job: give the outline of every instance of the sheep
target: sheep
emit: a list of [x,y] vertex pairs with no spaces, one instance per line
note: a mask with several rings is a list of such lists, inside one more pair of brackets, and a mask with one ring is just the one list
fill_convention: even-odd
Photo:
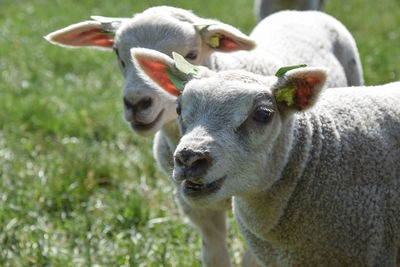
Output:
[[[175,153],[174,180],[182,182],[180,188],[188,202],[210,205],[216,201],[234,196],[235,218],[250,250],[263,265],[271,266],[396,266],[400,242],[400,82],[372,88],[344,88],[326,91],[315,104],[316,98],[326,74],[317,68],[289,72],[283,79],[260,79],[241,73],[227,73],[199,82],[188,84],[180,101],[180,125],[183,135]],[[286,102],[278,97],[278,92],[296,85],[296,98]],[[213,191],[205,189],[214,183]],[[304,111],[309,107],[314,105],[314,110]]]
[[[166,175],[170,177],[173,167],[172,154],[179,139],[179,133],[177,129],[175,96],[168,94],[156,87],[151,86],[140,78],[131,60],[130,47],[145,47],[155,49],[166,54],[177,51],[185,55],[186,59],[195,64],[206,64],[211,53],[215,51],[226,52],[232,52],[236,50],[252,50],[255,46],[255,42],[234,27],[215,20],[201,18],[184,9],[161,6],[147,9],[142,13],[137,14],[132,18],[112,18],[93,16],[94,21],[84,21],[53,32],[44,38],[54,44],[67,47],[84,47],[114,50],[118,58],[119,67],[125,78],[125,82],[123,90],[124,114],[126,120],[130,123],[132,130],[143,136],[151,136],[156,133],[154,144],[154,153],[156,160]],[[199,229],[202,237],[202,261],[205,266],[231,266],[226,240],[225,210],[230,209],[230,201],[222,203],[220,208],[212,209],[202,209],[194,210],[177,196],[178,204],[184,212]]]
[[287,9],[292,10],[322,10],[325,4],[325,0],[254,0],[254,13],[256,18],[260,21],[269,15],[273,13],[278,11]]
[[[395,266],[400,263],[400,161],[400,81],[379,86],[334,88],[321,92],[328,74],[323,68],[309,67],[296,69],[274,76],[261,76],[241,70],[214,72],[203,67],[188,75],[181,75],[179,66],[161,57],[155,60],[164,62],[166,70],[186,82],[183,92],[178,99],[179,128],[182,136],[174,154],[174,165],[173,178],[182,197],[193,206],[206,207],[234,197],[234,213],[236,221],[249,249],[262,266]],[[137,56],[139,63],[155,59],[144,56]],[[164,88],[166,84],[153,75],[153,80]]]
[[[265,74],[273,73],[277,67],[288,62],[293,63],[297,58],[310,64],[325,64],[332,70],[337,72],[336,78],[331,80],[331,86],[359,85],[363,83],[361,66],[355,42],[345,27],[328,15],[315,13],[282,13],[271,16],[256,27],[250,37],[256,37],[251,39],[233,27],[214,20],[203,19],[186,10],[162,6],[149,9],[140,14],[136,14],[132,19],[124,18],[116,18],[94,17],[95,21],[82,22],[57,31],[47,36],[46,39],[55,44],[78,47],[82,46],[112,49],[117,53],[120,68],[125,77],[123,92],[125,119],[130,123],[133,130],[142,135],[152,135],[156,133],[153,149],[156,160],[167,175],[171,175],[173,167],[172,155],[180,138],[176,122],[175,97],[142,79],[130,58],[130,47],[147,47],[170,55],[173,50],[183,54],[190,62],[208,66],[215,70],[242,68]],[[229,266],[230,262],[228,250],[225,241],[226,232],[225,219],[225,210],[230,208],[230,201],[223,201],[218,205],[209,209],[193,207],[177,194],[178,203],[184,212],[200,230],[203,242],[202,253],[202,261],[207,266]],[[279,20],[296,24],[305,17],[309,18],[299,33],[308,34],[308,38],[304,38],[289,30],[291,24],[279,25]],[[226,55],[219,52],[232,52],[238,50],[252,50],[255,46],[253,39],[257,42],[269,43],[270,47],[263,46],[262,50],[257,48],[255,53],[249,52],[237,52]],[[303,47],[299,54],[289,58],[285,57],[289,44]],[[309,26],[321,34],[309,34]],[[174,91],[169,93],[177,94],[180,92]],[[310,48],[305,47],[310,43]],[[153,33],[150,37],[149,32]]]

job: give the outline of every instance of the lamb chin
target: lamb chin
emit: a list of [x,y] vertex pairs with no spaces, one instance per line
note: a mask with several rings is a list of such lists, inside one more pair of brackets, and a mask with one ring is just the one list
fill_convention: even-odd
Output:
[[[158,130],[157,126],[158,128],[159,123],[158,123],[161,119],[164,112],[164,109],[163,109],[151,123],[146,124],[138,122],[132,122],[130,123],[132,130],[142,135],[152,135],[152,133]],[[155,130],[156,127],[157,129]]]

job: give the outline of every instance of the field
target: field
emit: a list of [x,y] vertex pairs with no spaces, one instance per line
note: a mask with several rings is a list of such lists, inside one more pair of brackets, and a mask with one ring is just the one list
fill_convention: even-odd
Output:
[[[248,0],[219,1],[213,0],[193,1],[175,0],[171,1],[153,0],[140,1],[48,0],[0,0],[0,266],[200,266],[200,237],[175,206],[169,181],[157,168],[151,153],[151,139],[134,135],[123,120],[121,94],[123,78],[118,69],[114,54],[102,51],[85,49],[65,49],[48,44],[42,37],[50,32],[73,23],[89,19],[90,14],[114,17],[128,17],[151,6],[166,4],[190,9],[200,16],[217,18],[249,33],[256,23],[252,13],[253,2]],[[353,0],[347,1],[329,0],[324,10],[342,21],[355,36],[361,55],[366,83],[370,85],[400,80],[400,1]],[[239,265],[243,245],[231,215],[229,241],[235,263]]]

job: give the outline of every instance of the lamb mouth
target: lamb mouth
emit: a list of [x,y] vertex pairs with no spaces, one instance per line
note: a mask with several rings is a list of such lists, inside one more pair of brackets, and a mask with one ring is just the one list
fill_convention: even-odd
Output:
[[183,181],[183,190],[184,194],[190,197],[200,197],[204,196],[209,195],[218,191],[222,186],[222,185],[226,178],[226,176],[223,177],[213,182],[207,184],[196,182],[191,181],[187,179]]
[[138,122],[134,122],[136,121],[131,122],[131,127],[133,130],[140,131],[146,131],[152,129],[161,118],[164,112],[164,109],[160,111],[160,112],[155,119],[151,122],[146,124],[147,123]]

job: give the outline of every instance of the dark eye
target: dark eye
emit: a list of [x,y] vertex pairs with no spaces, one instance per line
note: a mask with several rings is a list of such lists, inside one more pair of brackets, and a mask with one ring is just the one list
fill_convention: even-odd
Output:
[[193,51],[189,53],[185,56],[185,59],[191,60],[195,60],[196,59],[198,55],[197,52]]
[[176,109],[176,113],[179,115],[177,116],[181,115],[181,108],[180,104],[177,104]]
[[113,49],[117,56],[121,66],[123,67],[121,68],[125,68],[125,63],[121,60],[118,49],[115,47],[113,47]]
[[254,120],[261,123],[268,123],[272,117],[273,113],[274,112],[270,110],[265,107],[258,107],[254,112],[252,116],[253,120]]
[[120,59],[119,58],[121,66],[124,68],[125,68],[125,65],[124,61],[123,61]]
[[115,42],[112,48],[114,52],[115,52],[118,57],[119,55],[119,53],[117,48],[115,44]]

